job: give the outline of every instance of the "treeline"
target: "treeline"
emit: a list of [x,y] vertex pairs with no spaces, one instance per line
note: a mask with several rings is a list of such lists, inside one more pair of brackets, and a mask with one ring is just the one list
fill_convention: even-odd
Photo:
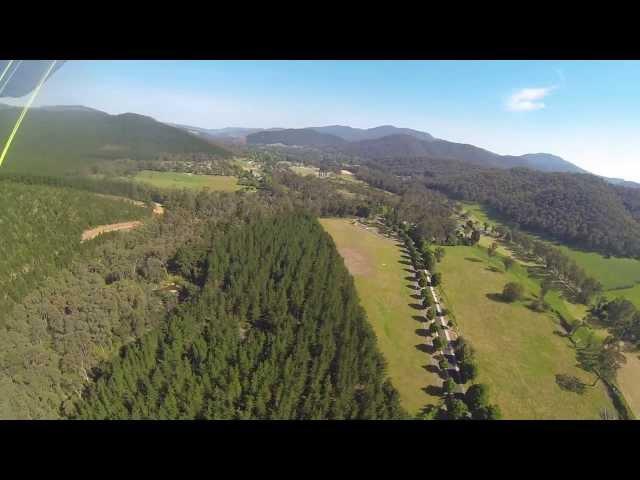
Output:
[[26,294],[34,283],[68,264],[71,258],[80,247],[80,241],[83,230],[93,226],[137,219],[150,215],[151,210],[122,200],[102,197],[74,189],[18,183],[13,181],[0,180],[0,244],[0,310],[6,312],[8,302],[17,302]]
[[628,342],[632,344],[636,347],[640,347],[640,312],[633,303],[623,297],[608,301],[602,298],[590,311],[589,320],[598,326],[606,328],[613,337],[618,341]]
[[384,216],[385,222],[394,229],[404,229],[417,245],[422,242],[445,244],[449,245],[458,243],[456,234],[457,224],[452,215],[454,210],[453,204],[443,194],[428,189],[423,186],[414,183],[401,194],[399,199],[394,205]]
[[480,202],[489,206],[523,228],[546,234],[560,241],[612,255],[640,257],[640,224],[633,217],[611,185],[593,175],[561,173],[543,173],[520,168],[508,170],[490,170],[439,177],[427,180],[427,184],[456,198]]
[[[464,395],[456,383],[464,384],[474,381],[478,375],[478,366],[474,350],[469,342],[460,336],[450,345],[459,365],[459,373],[454,370],[449,358],[444,353],[448,341],[442,329],[435,321],[438,314],[429,286],[438,287],[442,282],[442,273],[437,270],[437,264],[441,262],[447,252],[441,247],[434,248],[422,238],[415,240],[407,233],[406,225],[402,225],[397,231],[399,238],[404,242],[416,274],[422,300],[422,306],[426,312],[426,320],[434,349],[437,353],[440,373],[444,378],[441,405],[430,405],[424,408],[418,417],[425,419],[458,420],[472,419],[481,420],[500,420],[502,416],[499,405],[489,403],[488,387],[483,384],[471,384]],[[430,284],[428,283],[424,268],[430,273]],[[448,312],[441,306],[442,316]]]
[[245,225],[230,228],[212,243],[204,258],[188,256],[176,260],[178,270],[194,272],[193,280],[202,280],[202,292],[159,328],[125,349],[122,354],[104,366],[97,381],[78,405],[78,418],[320,419],[381,418],[401,418],[405,415],[400,406],[397,393],[386,377],[384,360],[377,349],[374,334],[358,301],[353,282],[332,241],[316,220],[306,215],[290,214],[260,217]]
[[[315,216],[357,216],[366,217],[385,211],[385,205],[391,202],[383,192],[378,192],[356,185],[342,184],[338,186],[334,183],[325,179],[312,176],[300,176],[288,170],[277,169],[273,171],[266,183],[265,188],[281,201],[302,209]],[[346,196],[339,190],[350,189],[354,195]]]
[[496,235],[504,240],[518,245],[525,256],[533,256],[534,261],[541,263],[546,267],[546,271],[570,290],[578,302],[588,305],[594,297],[602,291],[603,287],[597,280],[587,274],[578,264],[560,249],[551,245],[547,242],[538,240],[519,230],[497,225],[494,229]]

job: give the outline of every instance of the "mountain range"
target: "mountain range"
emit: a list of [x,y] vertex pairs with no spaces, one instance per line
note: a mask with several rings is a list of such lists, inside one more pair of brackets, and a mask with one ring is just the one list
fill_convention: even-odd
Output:
[[[218,129],[206,129],[181,125],[173,125],[179,128],[208,137],[214,141],[255,145],[280,145],[309,147],[334,150],[350,155],[372,159],[407,158],[429,158],[433,160],[454,160],[492,168],[507,168],[522,167],[545,172],[591,173],[556,155],[548,153],[531,153],[518,156],[498,154],[476,146],[439,139],[426,132],[387,125],[367,129],[363,129],[340,125],[301,128],[297,129],[271,128],[267,129],[238,127]],[[601,177],[610,183],[633,188],[640,188],[640,183],[615,178]]]
[[[443,162],[454,160],[479,167],[500,168],[524,167],[545,172],[590,173],[557,156],[547,153],[534,153],[518,156],[502,155],[471,145],[438,139],[426,132],[387,125],[366,129],[337,125],[296,129],[231,127],[219,129],[208,129],[186,125],[161,123],[150,117],[131,113],[112,115],[89,107],[74,105],[35,107],[27,116],[5,166],[10,170],[28,168],[37,163],[48,170],[57,170],[56,165],[85,163],[82,159],[113,157],[149,157],[161,152],[206,152],[228,157],[232,152],[219,144],[282,145],[308,147],[373,160],[395,161],[401,159],[419,162],[425,160]],[[6,138],[19,113],[20,108],[0,104],[0,134]],[[612,184],[640,189],[640,184],[620,179],[602,177]]]

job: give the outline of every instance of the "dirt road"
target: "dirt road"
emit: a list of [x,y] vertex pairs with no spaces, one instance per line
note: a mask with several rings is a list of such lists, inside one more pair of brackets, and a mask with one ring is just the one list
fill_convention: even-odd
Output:
[[82,234],[81,243],[92,239],[104,233],[113,232],[113,231],[130,230],[139,227],[143,223],[140,221],[132,221],[126,222],[99,226],[91,229],[85,230]]

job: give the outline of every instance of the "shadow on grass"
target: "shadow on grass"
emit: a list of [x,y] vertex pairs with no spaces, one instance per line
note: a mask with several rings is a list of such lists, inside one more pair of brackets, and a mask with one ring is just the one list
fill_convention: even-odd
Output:
[[415,303],[412,303],[408,304],[410,307],[416,310],[424,310],[424,307],[420,304]]
[[405,279],[403,280],[410,281],[414,281],[416,280],[415,276],[408,276],[403,278]]
[[488,299],[497,302],[507,304],[512,303],[505,300],[501,293],[489,293],[485,295]]
[[[416,300],[420,300],[422,299],[422,295],[420,294],[413,294],[409,296],[412,296],[410,297]],[[414,289],[415,291],[415,288]]]
[[441,371],[440,370],[437,366],[432,364],[427,364],[429,365],[424,365],[423,368],[428,372],[440,376]]
[[505,273],[502,270],[494,266],[490,266],[485,269],[488,271],[490,271],[494,273]]
[[421,323],[425,322],[426,321],[426,317],[422,316],[412,316],[413,319]]
[[429,346],[425,344],[421,343],[421,344],[414,345],[416,349],[424,353],[430,354],[432,351],[432,347]]
[[398,263],[409,266],[413,265],[412,264],[411,262],[404,260],[399,260]]
[[419,328],[421,329],[416,329],[415,332],[418,336],[425,337],[429,337],[430,335],[430,333],[428,329],[427,329]]
[[407,268],[403,269],[405,272],[410,273],[415,275],[415,270],[411,269],[408,269]]
[[[419,287],[414,284],[407,284],[406,287],[412,290],[417,291],[421,288]],[[413,298],[413,295],[412,296]]]
[[422,389],[424,392],[431,396],[437,397],[441,397],[444,393],[442,388],[431,385],[428,386]]
[[479,259],[471,257],[465,257],[465,260],[475,263],[483,263],[483,261]]

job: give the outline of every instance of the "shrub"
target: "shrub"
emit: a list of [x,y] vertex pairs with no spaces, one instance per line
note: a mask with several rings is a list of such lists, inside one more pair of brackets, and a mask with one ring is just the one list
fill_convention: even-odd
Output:
[[524,292],[524,288],[521,284],[514,282],[510,282],[505,285],[502,293],[502,297],[505,301],[509,302],[513,302],[522,299]]

